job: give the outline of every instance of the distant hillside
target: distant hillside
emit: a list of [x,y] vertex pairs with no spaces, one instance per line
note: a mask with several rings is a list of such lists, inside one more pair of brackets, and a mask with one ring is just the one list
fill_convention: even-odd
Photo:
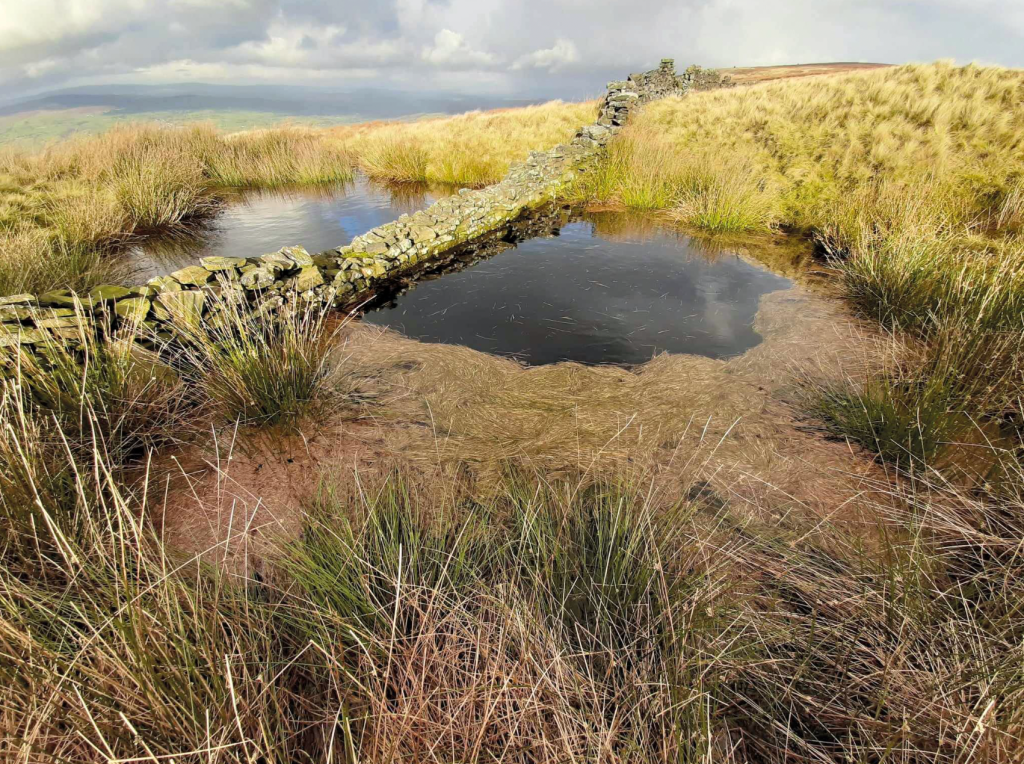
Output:
[[0,105],[0,143],[36,146],[79,133],[96,134],[121,121],[153,121],[170,124],[207,121],[226,131],[265,127],[286,121],[315,126],[326,126],[381,119],[397,119],[428,114],[454,114],[474,110],[528,105],[543,100],[480,95],[430,94],[370,89],[344,91],[302,87],[258,86],[224,86],[198,83],[185,85],[133,86],[111,86],[68,89]]
[[867,70],[887,67],[891,64],[854,62],[800,64],[754,67],[735,67],[719,69],[722,73],[731,77],[733,81],[739,84],[751,84],[764,81],[835,74],[859,70]]

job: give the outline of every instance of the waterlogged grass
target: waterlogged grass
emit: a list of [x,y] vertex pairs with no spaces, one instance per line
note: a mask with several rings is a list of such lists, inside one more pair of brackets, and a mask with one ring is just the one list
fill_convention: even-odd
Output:
[[434,182],[467,186],[482,186],[498,181],[508,172],[510,163],[524,160],[531,150],[542,150],[570,141],[579,127],[595,121],[597,106],[596,102],[570,103],[555,101],[543,105],[483,112],[472,112],[457,116],[411,122],[379,123],[334,128],[329,131],[332,137],[358,158],[358,165],[371,177],[388,181]]
[[134,125],[115,128],[102,136],[72,140],[33,154],[10,150],[0,155],[0,293],[6,294],[64,288],[84,290],[117,277],[117,265],[105,262],[105,256],[136,235],[169,230],[207,216],[218,208],[217,187],[264,187],[335,182],[351,178],[353,170],[347,153],[315,131],[299,128],[282,128],[225,136],[204,125],[181,128]]

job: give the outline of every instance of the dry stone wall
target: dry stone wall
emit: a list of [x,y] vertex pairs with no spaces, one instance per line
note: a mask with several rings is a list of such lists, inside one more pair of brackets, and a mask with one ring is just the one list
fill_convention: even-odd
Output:
[[332,304],[343,310],[352,310],[419,271],[433,268],[485,236],[491,238],[528,212],[539,209],[559,197],[578,177],[595,169],[610,138],[625,125],[634,109],[652,100],[724,84],[697,67],[677,76],[672,60],[665,59],[658,69],[610,83],[595,123],[581,128],[571,142],[542,152],[532,152],[524,163],[514,166],[501,182],[480,190],[464,190],[425,209],[369,231],[337,249],[313,255],[298,246],[251,258],[208,257],[195,264],[135,287],[101,286],[82,296],[63,291],[0,297],[0,348],[43,349],[51,340],[72,342],[81,336],[82,326],[109,329],[125,322],[139,322],[155,341],[173,336],[173,322],[200,318],[209,310],[211,294],[232,290],[266,310],[276,310],[292,299]]

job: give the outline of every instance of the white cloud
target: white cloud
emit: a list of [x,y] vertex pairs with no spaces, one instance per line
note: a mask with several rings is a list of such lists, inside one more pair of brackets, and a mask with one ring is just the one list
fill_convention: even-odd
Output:
[[551,72],[555,72],[569,64],[577,63],[580,59],[579,51],[573,41],[565,38],[558,38],[551,48],[536,50],[517,59],[512,66],[513,71],[527,68],[545,69]]
[[490,65],[494,60],[494,56],[489,53],[473,49],[466,42],[463,35],[446,28],[438,32],[434,37],[433,46],[424,47],[422,53],[422,59],[434,65],[453,68]]
[[45,44],[113,33],[122,28],[131,19],[144,9],[145,0],[3,0],[3,6],[0,12],[0,53],[8,54],[4,58],[16,57],[20,51],[31,57],[31,50]]

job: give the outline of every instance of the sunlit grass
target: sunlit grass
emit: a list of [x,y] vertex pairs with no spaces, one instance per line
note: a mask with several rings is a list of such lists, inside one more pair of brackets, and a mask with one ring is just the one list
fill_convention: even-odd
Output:
[[351,179],[353,170],[349,155],[319,132],[298,128],[279,128],[224,137],[206,125],[177,128],[138,124],[117,127],[98,137],[73,139],[34,154],[8,150],[0,155],[0,293],[43,292],[55,288],[84,289],[111,279],[110,267],[102,263],[104,256],[138,234],[164,231],[213,213],[218,207],[216,189],[224,187],[270,187],[294,184],[322,184]]
[[803,229],[829,231],[834,247],[847,248],[857,243],[865,223],[896,222],[912,210],[916,222],[953,229],[966,226],[1011,225],[1020,208],[1019,180],[1024,159],[1024,132],[1019,92],[1024,82],[1024,72],[993,67],[961,67],[943,63],[897,67],[699,93],[649,104],[619,140],[618,163],[608,184],[595,191],[598,198],[618,200],[627,205],[669,209],[680,203],[677,193],[636,193],[635,187],[675,186],[679,165],[705,165],[725,175],[739,166],[752,187],[767,196],[779,222]]
[[338,360],[332,350],[333,333],[328,329],[329,306],[293,299],[282,306],[281,312],[255,309],[234,293],[209,297],[209,316],[201,321],[183,312],[175,326],[184,344],[178,361],[184,365],[184,374],[224,418],[248,424],[289,424],[326,406],[338,406],[344,400],[343,391],[336,385]]
[[479,186],[498,181],[506,174],[512,162],[525,160],[530,150],[543,150],[570,140],[580,126],[593,122],[596,117],[597,104],[593,102],[573,103],[554,101],[543,105],[483,112],[470,112],[462,115],[409,122],[378,123],[332,128],[327,133],[356,156],[359,165],[369,176],[388,181],[424,181]]

